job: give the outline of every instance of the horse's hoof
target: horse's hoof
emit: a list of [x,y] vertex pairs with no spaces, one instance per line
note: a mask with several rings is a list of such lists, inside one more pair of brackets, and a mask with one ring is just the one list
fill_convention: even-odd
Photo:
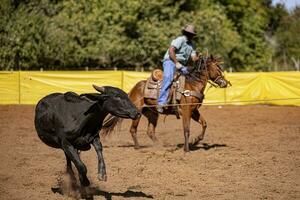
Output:
[[138,146],[134,146],[135,151],[136,150],[140,149],[140,148],[139,144]]
[[107,179],[107,175],[106,174],[104,175],[99,174],[98,176],[98,180],[103,181],[105,181],[106,183]]

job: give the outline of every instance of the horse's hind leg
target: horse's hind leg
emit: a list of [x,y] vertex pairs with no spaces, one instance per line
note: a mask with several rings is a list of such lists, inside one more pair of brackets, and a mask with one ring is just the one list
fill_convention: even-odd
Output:
[[189,144],[190,128],[190,124],[191,114],[192,116],[191,112],[190,107],[184,106],[182,106],[182,118],[184,133],[185,142],[184,143],[184,150],[185,152],[189,152]]
[[[144,105],[144,101],[143,92],[145,85],[146,82],[144,81],[140,81],[142,82],[137,83],[131,91],[130,90],[129,97],[136,107],[138,107],[140,112],[142,112],[142,106]],[[130,130],[131,135],[134,142],[134,148],[137,149],[140,147],[137,138],[137,129],[141,116],[136,119],[137,120],[132,120],[132,122]]]
[[134,147],[135,149],[139,149],[140,148],[137,138],[137,128],[141,117],[137,118],[139,119],[133,120],[132,119],[132,124],[130,130],[131,135],[134,142]]
[[148,119],[148,123],[147,134],[154,143],[158,142],[158,140],[155,135],[155,129],[157,125],[158,117],[159,116],[158,113],[154,112],[150,111],[152,110],[148,110],[143,113],[146,117]]
[[200,134],[195,138],[192,141],[192,145],[196,145],[202,140],[203,140],[207,126],[206,120],[204,119],[202,114],[200,114],[199,110],[194,110],[192,114],[192,119],[201,124],[202,128],[202,130]]

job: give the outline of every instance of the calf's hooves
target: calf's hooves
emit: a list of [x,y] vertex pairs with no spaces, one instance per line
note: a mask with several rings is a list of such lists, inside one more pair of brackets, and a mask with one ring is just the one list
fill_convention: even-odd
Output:
[[89,200],[93,200],[94,198],[93,199],[93,194],[90,192],[88,187],[82,187],[81,190],[81,198],[84,199]]
[[83,181],[81,181],[81,185],[85,187],[89,186],[90,185],[90,181],[87,179]]
[[107,175],[106,174],[104,175],[99,174],[98,176],[98,180],[103,181],[107,181]]

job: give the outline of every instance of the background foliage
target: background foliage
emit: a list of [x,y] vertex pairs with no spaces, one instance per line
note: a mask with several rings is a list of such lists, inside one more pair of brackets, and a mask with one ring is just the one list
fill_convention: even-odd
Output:
[[272,6],[271,0],[133,0],[80,0],[1,0],[0,9],[0,70],[18,69],[35,70],[40,68],[53,70],[93,68],[102,68],[137,69],[142,66],[146,68],[154,68],[160,65],[160,62],[172,39],[181,34],[181,27],[188,23],[196,24],[198,35],[195,41],[199,52],[206,49],[211,53],[221,56],[226,64],[225,67],[231,66],[235,71],[247,71],[294,70],[299,68],[300,48],[299,28],[300,24],[300,7],[289,12],[281,5]]

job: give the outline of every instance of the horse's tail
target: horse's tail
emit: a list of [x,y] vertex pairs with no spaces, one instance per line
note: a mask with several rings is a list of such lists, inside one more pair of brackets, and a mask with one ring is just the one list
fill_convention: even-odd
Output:
[[121,128],[121,124],[123,120],[122,118],[108,114],[108,115],[105,119],[103,123],[102,128],[100,132],[100,135],[104,137],[108,136],[109,135],[113,132],[115,128],[119,129]]

